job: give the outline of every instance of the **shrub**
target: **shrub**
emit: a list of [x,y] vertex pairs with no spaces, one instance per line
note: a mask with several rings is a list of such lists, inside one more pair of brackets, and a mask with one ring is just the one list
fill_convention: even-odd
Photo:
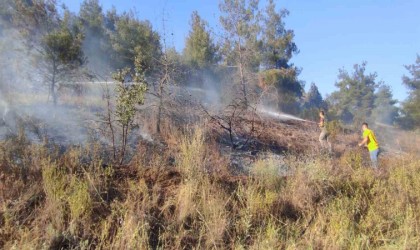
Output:
[[68,201],[71,217],[74,220],[82,219],[89,216],[92,210],[93,205],[92,199],[89,192],[89,187],[88,183],[84,180],[79,178],[74,177],[71,181],[69,187],[69,192],[67,195],[66,200]]
[[343,130],[343,124],[338,120],[332,120],[327,123],[327,130],[329,134],[329,138],[333,140],[334,140],[338,137],[337,136],[341,134]]

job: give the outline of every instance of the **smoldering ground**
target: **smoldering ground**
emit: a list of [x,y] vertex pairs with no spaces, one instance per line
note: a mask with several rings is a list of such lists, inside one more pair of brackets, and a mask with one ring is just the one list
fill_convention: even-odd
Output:
[[4,24],[0,36],[0,61],[1,65],[0,72],[0,137],[1,139],[18,134],[20,131],[25,133],[31,141],[39,141],[46,137],[54,140],[58,143],[67,144],[74,144],[85,143],[88,137],[85,121],[93,118],[94,113],[90,112],[84,107],[76,105],[61,105],[55,106],[51,103],[48,91],[48,85],[42,74],[44,65],[41,60],[39,54],[36,50],[24,43],[24,39],[18,31]]

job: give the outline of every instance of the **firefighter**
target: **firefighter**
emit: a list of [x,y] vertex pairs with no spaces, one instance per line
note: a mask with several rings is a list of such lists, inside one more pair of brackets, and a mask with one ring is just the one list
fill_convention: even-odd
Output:
[[365,121],[362,125],[363,136],[363,140],[359,143],[359,147],[365,146],[368,148],[372,165],[373,169],[378,167],[378,165],[379,145],[376,139],[374,132],[370,129],[369,129],[368,125]]
[[319,136],[319,140],[322,148],[324,149],[328,149],[328,152],[331,153],[332,151],[332,147],[331,143],[329,139],[329,134],[327,128],[327,123],[328,121],[324,111],[322,109],[319,113],[320,120],[318,124],[321,130],[321,132]]

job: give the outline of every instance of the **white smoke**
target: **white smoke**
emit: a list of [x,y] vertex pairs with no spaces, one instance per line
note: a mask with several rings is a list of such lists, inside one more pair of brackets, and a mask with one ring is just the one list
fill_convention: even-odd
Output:
[[30,139],[39,140],[39,136],[31,135],[31,128],[37,130],[41,127],[47,129],[47,135],[56,138],[58,143],[62,142],[76,144],[87,141],[83,126],[83,122],[85,118],[77,107],[55,107],[48,101],[48,84],[46,84],[46,80],[42,75],[42,71],[46,71],[47,65],[43,63],[38,52],[24,43],[24,39],[18,31],[6,24],[0,34],[0,138],[4,138],[9,135],[17,134],[21,125],[25,127],[25,132]]
[[5,100],[4,102],[4,98],[0,95],[0,109],[2,116],[2,120],[5,124],[7,115],[8,114],[10,110],[9,105]]

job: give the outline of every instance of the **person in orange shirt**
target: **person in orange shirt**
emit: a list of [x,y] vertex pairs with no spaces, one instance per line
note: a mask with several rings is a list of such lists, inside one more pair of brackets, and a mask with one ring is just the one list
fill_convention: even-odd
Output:
[[379,146],[378,142],[374,133],[374,131],[370,130],[367,123],[366,122],[362,124],[363,138],[363,140],[359,143],[359,147],[366,146],[368,149],[370,154],[370,158],[372,163],[373,168],[377,168],[378,164]]

